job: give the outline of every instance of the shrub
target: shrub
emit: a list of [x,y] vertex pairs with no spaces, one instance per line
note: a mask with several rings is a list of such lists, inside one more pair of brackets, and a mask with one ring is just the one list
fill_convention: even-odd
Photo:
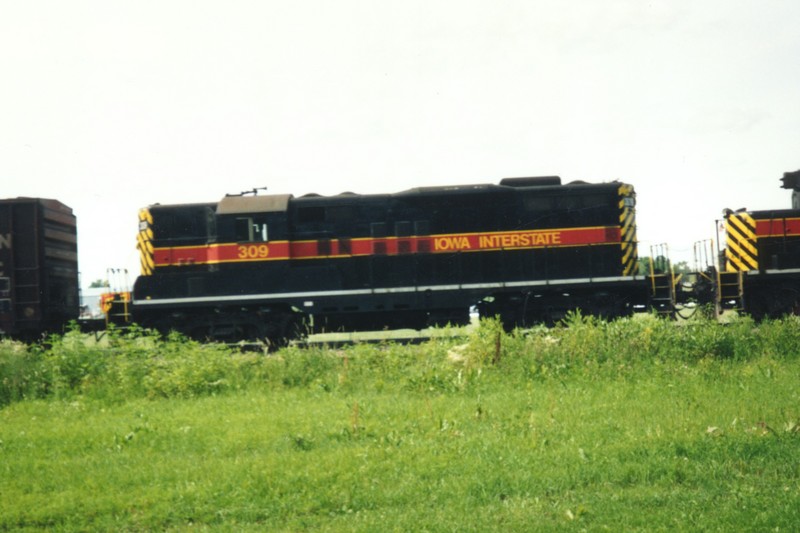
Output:
[[754,361],[796,358],[800,352],[800,318],[794,317],[757,323],[743,316],[721,324],[706,317],[678,323],[645,314],[609,322],[575,312],[554,328],[537,327],[506,333],[498,319],[484,319],[463,338],[436,337],[420,345],[358,344],[338,349],[287,347],[272,355],[239,352],[220,344],[201,344],[176,335],[165,337],[142,329],[112,330],[97,338],[74,330],[31,347],[8,341],[0,342],[0,406],[29,398],[85,396],[117,402],[132,397],[184,397],[217,394],[257,386],[316,389],[323,392],[342,391],[388,390],[444,393],[471,390],[479,394],[484,382],[496,379],[520,383],[548,379],[560,379],[573,373],[591,379],[614,377],[636,378],[647,372],[670,372],[679,366],[718,361]]
[[48,383],[44,378],[40,355],[28,349],[24,344],[3,339],[0,343],[0,407],[16,401],[44,396]]

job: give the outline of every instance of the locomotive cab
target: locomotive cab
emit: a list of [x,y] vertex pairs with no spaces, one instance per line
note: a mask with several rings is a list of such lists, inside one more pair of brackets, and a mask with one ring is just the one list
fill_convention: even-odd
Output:
[[286,241],[288,231],[286,215],[291,195],[269,195],[248,197],[240,196],[228,196],[222,199],[217,206],[216,217],[218,228],[218,237],[220,242],[255,243],[266,243],[272,241]]

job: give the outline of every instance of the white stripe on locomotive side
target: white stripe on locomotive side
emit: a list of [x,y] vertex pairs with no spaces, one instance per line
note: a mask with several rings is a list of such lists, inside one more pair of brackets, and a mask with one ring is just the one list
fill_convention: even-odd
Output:
[[434,291],[446,291],[534,287],[538,287],[578,285],[588,283],[607,283],[645,280],[645,276],[617,276],[600,278],[580,278],[553,280],[535,280],[529,281],[439,285],[378,288],[374,289],[337,290],[317,292],[297,292],[201,297],[170,298],[134,300],[134,305],[153,306],[180,304],[223,303],[245,301],[276,300],[318,298],[345,296],[355,296],[377,294],[392,294]]

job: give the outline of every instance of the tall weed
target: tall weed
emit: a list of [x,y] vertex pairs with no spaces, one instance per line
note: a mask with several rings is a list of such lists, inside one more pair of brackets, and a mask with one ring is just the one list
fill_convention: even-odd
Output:
[[518,331],[503,339],[504,346],[513,348],[504,352],[503,364],[512,368],[514,374],[539,379],[564,375],[576,372],[590,376],[626,375],[632,372],[651,371],[654,366],[695,364],[701,361],[745,361],[766,357],[788,358],[800,356],[800,321],[796,316],[776,321],[768,321],[757,324],[748,317],[739,317],[723,325],[709,318],[698,318],[689,322],[674,322],[651,315],[642,315],[611,321],[571,313],[555,328],[535,328],[522,332]]
[[29,398],[87,396],[118,402],[131,397],[157,398],[182,397],[217,394],[250,387],[312,388],[322,392],[359,390],[437,392],[478,391],[486,379],[527,382],[533,380],[560,379],[573,374],[593,379],[611,376],[636,377],[648,372],[706,361],[749,361],[795,358],[800,354],[800,319],[796,317],[758,323],[742,316],[723,324],[704,318],[677,323],[646,314],[609,322],[575,312],[554,328],[538,327],[506,333],[498,319],[485,319],[464,338],[436,338],[417,346],[358,344],[340,349],[287,347],[270,356],[239,352],[223,345],[202,344],[174,335],[165,338],[144,330],[109,331],[99,339],[74,331],[49,339],[46,344],[29,347],[8,341],[0,342],[0,406]]
[[44,376],[40,355],[31,351],[24,344],[3,339],[0,343],[0,407],[9,403],[26,399],[38,398],[44,395],[47,381]]

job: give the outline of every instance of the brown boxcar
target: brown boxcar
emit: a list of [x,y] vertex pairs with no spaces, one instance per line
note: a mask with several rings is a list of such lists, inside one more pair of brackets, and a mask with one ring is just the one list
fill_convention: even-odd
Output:
[[35,198],[0,199],[0,335],[31,339],[48,332],[60,332],[68,321],[77,319],[79,314],[79,290],[77,256],[76,220],[71,208],[55,200]]

